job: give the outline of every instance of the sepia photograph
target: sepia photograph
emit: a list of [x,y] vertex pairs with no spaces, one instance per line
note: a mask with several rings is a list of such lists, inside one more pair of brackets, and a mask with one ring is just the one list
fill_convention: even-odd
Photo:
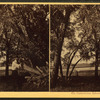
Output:
[[73,4],[62,4],[52,5],[54,4],[50,5],[51,10],[50,15],[50,21],[51,25],[50,32],[50,75],[50,81],[51,91],[55,91],[56,92],[60,91],[65,92],[82,92],[80,91],[87,92],[100,91],[100,5],[90,4],[92,5],[86,4]]
[[49,91],[49,6],[44,4],[1,4],[0,7],[0,91]]

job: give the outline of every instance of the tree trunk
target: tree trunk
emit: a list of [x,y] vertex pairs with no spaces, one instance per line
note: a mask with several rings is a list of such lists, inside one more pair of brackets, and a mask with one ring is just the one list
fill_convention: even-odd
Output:
[[9,75],[9,48],[7,48],[6,55],[6,73],[5,74],[7,78]]
[[95,77],[98,78],[98,50],[96,50],[96,54],[95,59],[96,60],[95,63]]
[[6,43],[6,66],[5,75],[8,79],[9,73],[9,48],[10,50],[9,43],[7,33],[7,31],[5,31]]
[[53,70],[51,78],[52,78],[51,83],[51,88],[54,88],[56,86],[58,74],[58,68],[59,70],[60,62],[59,63],[61,54],[62,45],[60,44],[59,43],[57,51],[55,52],[54,65],[54,70]]
[[60,74],[63,79],[63,74],[62,67],[61,60],[61,56],[60,59]]
[[98,49],[99,49],[98,46],[99,46],[97,41],[98,39],[97,40],[97,35],[94,27],[93,26],[93,30],[92,30],[94,34],[95,42],[95,78],[98,78],[98,56],[99,58],[98,52],[99,54]]
[[69,75],[68,77],[69,73],[69,70],[74,57],[75,57],[76,52],[77,54],[78,48],[73,54],[67,67],[66,75],[65,79],[66,78],[65,80],[68,80]]
[[[78,49],[77,47],[75,51],[74,49],[72,53],[71,53],[69,58],[70,60],[66,69],[67,69],[66,74],[65,80],[68,80],[69,75],[68,77],[69,73],[69,70],[72,62],[75,56],[78,51]],[[83,40],[83,38],[82,38],[78,45],[78,48],[80,46]]]

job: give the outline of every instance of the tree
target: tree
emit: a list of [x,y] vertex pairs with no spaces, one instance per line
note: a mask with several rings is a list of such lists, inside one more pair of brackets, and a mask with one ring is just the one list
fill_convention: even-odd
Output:
[[[48,17],[48,6],[46,5],[3,5],[1,10],[1,14],[5,9],[5,11],[2,16],[1,22],[3,23],[2,34],[6,36],[5,41],[6,39],[6,43],[2,41],[0,42],[4,45],[2,46],[1,45],[1,49],[3,49],[3,47],[7,50],[7,55],[6,64],[7,66],[12,63],[12,62],[16,57],[18,60],[18,61],[22,62],[34,68],[36,68],[36,66],[43,67],[41,66],[46,66],[49,61],[49,56],[48,52],[49,48],[48,49],[49,41],[48,36],[49,38],[48,22],[49,18]],[[6,67],[6,73],[8,73],[8,67]],[[3,36],[0,37],[3,39]],[[3,44],[7,44],[5,45]],[[18,10],[19,9],[21,10]],[[6,19],[8,20],[5,20]]]
[[11,52],[13,48],[12,45],[13,43],[14,45],[16,41],[13,41],[13,38],[16,38],[17,41],[16,35],[13,34],[15,30],[13,29],[14,25],[14,24],[11,19],[11,16],[6,6],[2,5],[0,8],[0,10],[1,14],[4,10],[5,13],[3,13],[0,20],[1,22],[1,32],[0,36],[1,40],[0,42],[1,46],[0,49],[2,53],[1,52],[1,57],[6,56],[6,61],[3,62],[3,64],[6,64],[6,69],[5,74],[8,78],[9,74],[9,65],[12,63],[10,62],[11,58],[10,56],[12,53]]
[[[53,39],[51,39],[51,50],[53,45],[55,46],[54,51],[55,51],[54,54],[54,68],[51,78],[52,76],[51,83],[51,87],[55,87],[57,82],[58,72],[59,66],[62,70],[61,65],[61,53],[64,40],[64,39],[66,35],[68,36],[69,34],[67,33],[67,29],[70,22],[69,23],[71,13],[77,9],[77,5],[76,7],[71,5],[63,6],[59,6],[60,5],[56,6],[51,6],[51,34],[54,34],[55,38]],[[52,43],[53,40],[56,40],[53,44]]]
[[[16,20],[15,24],[16,22],[18,29],[19,27],[20,34],[24,35],[25,39],[23,42],[25,42],[27,38],[27,42],[23,44],[24,48],[26,48],[26,50],[27,50],[31,49],[30,50],[30,54],[26,54],[30,60],[33,65],[34,68],[37,64],[38,66],[45,65],[47,61],[48,63],[48,52],[46,51],[50,50],[48,48],[49,41],[48,40],[49,35],[48,32],[48,17],[47,19],[48,13],[48,7],[46,4],[45,6],[41,5],[16,5],[18,6],[14,6],[14,10],[16,11],[13,11],[10,9],[12,11],[13,15],[14,17],[14,15],[18,17],[19,15],[19,20],[16,19]],[[30,45],[28,43],[29,41]],[[35,56],[36,54],[37,56],[37,57]],[[17,10],[20,9],[22,10]],[[46,36],[47,38],[44,37]],[[26,36],[25,35],[26,32]],[[29,53],[28,51],[27,52]]]
[[[95,75],[97,79],[98,75],[98,71],[99,61],[98,63],[99,55],[99,49],[100,37],[100,33],[99,35],[100,29],[99,30],[100,23],[99,18],[100,16],[99,11],[100,13],[99,5],[88,5],[83,7],[84,11],[82,10],[80,13],[80,17],[81,19],[84,23],[82,26],[85,31],[86,31],[87,35],[87,38],[88,36],[86,43],[87,41],[88,47],[88,52],[87,52],[89,56],[89,53],[91,57],[95,57],[95,63],[94,61],[95,65]],[[87,23],[87,27],[86,25]]]
[[[68,77],[69,69],[72,63],[72,61],[74,58],[76,53],[78,52],[80,55],[79,54],[80,58],[76,63],[77,64],[74,64],[72,69],[69,75],[69,77],[70,77],[75,67],[81,59],[85,60],[89,60],[95,56],[95,76],[98,77],[98,60],[99,56],[97,55],[99,55],[98,50],[99,52],[99,45],[98,47],[99,41],[99,37],[100,37],[98,33],[99,31],[99,23],[98,18],[99,20],[99,15],[97,14],[99,14],[97,10],[100,7],[85,5],[87,6],[81,6],[81,8],[80,8],[78,13],[75,15],[76,19],[76,21],[74,22],[77,27],[74,28],[77,28],[78,34],[77,32],[78,36],[79,40],[80,40],[80,44],[79,42],[80,45],[77,45],[78,42],[74,40],[76,40],[75,37],[73,41],[72,36],[70,40],[72,41],[67,44],[67,50],[69,47],[69,52],[65,55],[67,60],[65,61],[65,58],[64,61],[66,62],[68,67],[67,68],[67,73],[66,77],[67,75]],[[74,51],[76,47],[76,51],[74,53]],[[97,19],[96,21],[94,20]],[[96,16],[94,15],[96,14]],[[96,10],[96,13],[95,12]]]
[[[99,31],[99,6],[94,6],[84,5],[86,6],[81,6],[80,10],[79,11],[76,16],[77,16],[77,19],[75,23],[79,24],[77,25],[78,33],[79,34],[78,37],[78,39],[79,37],[81,41],[82,39],[81,44],[82,45],[78,45],[77,48],[79,49],[77,49],[80,55],[80,58],[76,63],[72,69],[72,70],[69,76],[71,76],[71,75],[73,71],[73,70],[77,64],[81,59],[86,60],[90,60],[92,58],[93,60],[95,56],[95,75],[97,79],[98,75],[98,70],[99,62],[98,64],[99,54],[99,45],[98,45],[100,40],[99,37],[100,39],[99,33],[100,29]],[[75,49],[76,46],[74,45],[76,42],[72,43],[74,44],[71,43],[68,44],[72,44],[72,45]],[[70,61],[73,59],[69,60],[70,64],[72,63]],[[72,51],[72,47],[70,47],[71,49]],[[73,56],[72,56],[73,58],[75,57]],[[67,72],[68,74],[68,69]],[[68,60],[68,57],[67,58]]]

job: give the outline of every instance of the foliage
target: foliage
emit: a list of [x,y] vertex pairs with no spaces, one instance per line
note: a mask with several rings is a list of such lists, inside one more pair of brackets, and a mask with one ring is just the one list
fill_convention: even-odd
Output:
[[[1,13],[2,12],[5,10],[7,11],[2,15],[3,21],[1,19],[2,24],[4,24],[2,31],[3,30],[4,32],[1,33],[1,39],[3,39],[5,41],[4,38],[5,30],[9,30],[10,32],[7,31],[8,36],[9,35],[8,39],[10,38],[11,41],[9,42],[10,46],[9,48],[11,49],[10,52],[11,52],[9,56],[10,56],[10,58],[14,60],[14,58],[18,58],[20,61],[21,63],[22,59],[26,60],[23,62],[26,62],[30,65],[28,60],[30,60],[34,67],[37,65],[40,66],[46,65],[46,61],[47,63],[49,58],[48,55],[48,46],[49,42],[48,38],[49,36],[48,31],[48,20],[49,20],[47,16],[48,16],[48,6],[46,5],[5,5],[1,7],[4,9],[4,10],[1,9]],[[1,49],[5,48],[6,50],[7,46],[6,48],[4,44],[2,40],[1,43],[3,46],[2,45]],[[8,27],[4,27],[5,25]],[[5,28],[7,29],[4,29]]]
[[27,78],[27,82],[23,84],[23,89],[21,90],[31,91],[35,90],[38,91],[36,90],[41,91],[48,91],[49,89],[49,73],[48,75],[49,72],[48,67],[44,66],[39,69],[43,72],[41,73],[43,74],[37,75],[33,73],[29,73],[32,75],[28,77]]

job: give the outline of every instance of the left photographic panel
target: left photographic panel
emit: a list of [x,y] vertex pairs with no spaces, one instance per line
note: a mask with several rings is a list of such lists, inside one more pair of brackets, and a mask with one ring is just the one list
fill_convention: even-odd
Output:
[[49,5],[35,4],[1,4],[0,7],[0,54],[0,91],[49,91]]

